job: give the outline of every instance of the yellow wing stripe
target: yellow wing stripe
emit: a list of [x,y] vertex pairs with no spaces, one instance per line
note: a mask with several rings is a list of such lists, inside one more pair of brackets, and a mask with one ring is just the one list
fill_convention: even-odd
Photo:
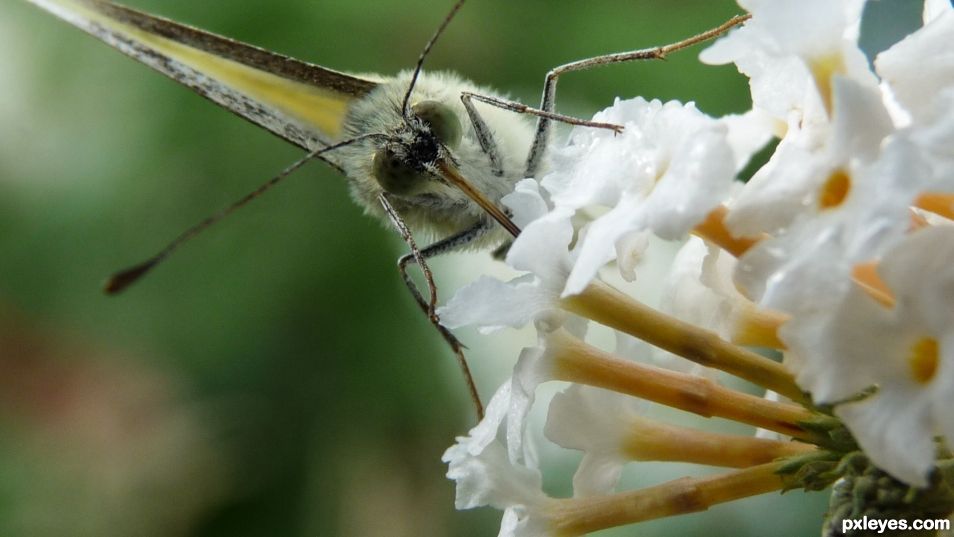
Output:
[[113,23],[118,30],[154,50],[230,87],[237,90],[258,102],[273,106],[312,125],[332,139],[338,138],[348,105],[353,97],[290,80],[186,46],[168,39],[146,33],[134,27]]
[[[136,20],[150,30],[196,34],[214,42],[217,46],[236,49],[236,56],[240,57],[252,47],[100,0],[28,0],[43,9],[97,37],[125,53],[165,74],[234,112],[300,145],[312,146],[316,137],[326,143],[337,139],[341,133],[342,123],[350,102],[374,86],[374,82],[356,78],[257,49],[256,54],[267,55],[277,65],[286,66],[293,61],[298,67],[303,65],[329,80],[329,88],[321,87],[322,80],[309,79],[307,83],[294,80],[236,61],[146,30],[129,21]],[[350,93],[332,88],[331,82],[353,85]]]

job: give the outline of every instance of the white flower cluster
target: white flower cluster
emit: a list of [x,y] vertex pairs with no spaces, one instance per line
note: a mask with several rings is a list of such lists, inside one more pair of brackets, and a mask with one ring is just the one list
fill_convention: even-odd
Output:
[[714,63],[735,62],[751,80],[754,106],[786,125],[775,153],[729,204],[728,229],[735,236],[769,235],[739,258],[734,281],[759,307],[783,312],[790,317],[779,332],[799,384],[818,403],[838,403],[874,386],[878,393],[861,401],[835,408],[873,462],[897,478],[921,486],[934,463],[934,435],[941,434],[954,441],[954,395],[954,227],[949,227],[954,211],[954,22],[954,12],[947,0],[925,3],[924,26],[875,58],[873,73],[855,41],[863,2],[751,2],[752,21],[703,53],[703,60]]
[[[707,63],[733,63],[750,79],[753,109],[745,115],[711,118],[687,103],[636,100],[618,101],[593,119],[625,126],[622,135],[595,129],[575,129],[565,147],[554,152],[550,175],[525,180],[505,200],[522,232],[508,253],[507,263],[526,274],[508,283],[485,277],[461,290],[439,313],[447,327],[475,325],[487,331],[536,323],[541,345],[523,351],[511,380],[496,392],[484,421],[445,453],[450,477],[458,482],[458,508],[490,505],[506,511],[500,535],[573,535],[604,526],[591,526],[594,507],[545,496],[533,454],[525,439],[526,418],[537,385],[551,379],[574,383],[551,402],[545,433],[552,442],[586,453],[573,483],[577,499],[614,492],[622,464],[630,460],[661,460],[643,440],[655,424],[647,423],[632,395],[647,393],[641,378],[694,381],[636,369],[644,366],[585,344],[586,325],[593,320],[672,351],[709,360],[724,351],[754,362],[742,345],[776,347],[795,382],[789,390],[783,381],[760,384],[796,400],[804,390],[816,404],[835,404],[835,411],[873,463],[905,483],[923,487],[934,465],[937,436],[954,441],[954,139],[954,13],[948,0],[927,0],[922,27],[876,57],[872,68],[857,42],[864,0],[739,0],[752,19],[701,53]],[[678,241],[694,233],[676,259],[662,307],[669,316],[658,326],[631,326],[618,311],[598,309],[582,296],[608,293],[597,272],[613,260],[623,278],[633,280],[650,235]],[[743,185],[736,177],[752,155],[773,138],[779,141],[772,157]],[[805,444],[752,438],[767,461],[800,451]],[[790,418],[773,420],[797,424],[801,405],[760,400]],[[686,350],[685,336],[702,334],[705,348]],[[758,457],[733,465],[741,468],[763,462]],[[755,418],[738,420],[771,428]],[[799,438],[784,427],[773,430]]]

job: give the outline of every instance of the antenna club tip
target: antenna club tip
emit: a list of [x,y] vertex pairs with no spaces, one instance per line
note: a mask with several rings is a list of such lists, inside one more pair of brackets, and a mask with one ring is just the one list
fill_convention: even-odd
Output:
[[107,278],[103,285],[103,292],[108,295],[116,295],[120,293],[143,276],[156,265],[157,260],[150,260],[140,264],[116,273]]

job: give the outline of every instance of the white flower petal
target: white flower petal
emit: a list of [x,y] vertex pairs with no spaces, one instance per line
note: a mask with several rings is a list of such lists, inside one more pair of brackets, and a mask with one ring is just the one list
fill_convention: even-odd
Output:
[[526,420],[535,399],[536,388],[542,383],[553,379],[551,354],[549,349],[545,350],[537,347],[530,347],[523,349],[515,367],[511,382],[511,396],[508,413],[506,435],[509,453],[514,463],[523,463],[526,452],[525,444],[526,432]]
[[824,179],[826,164],[824,157],[815,152],[815,143],[806,136],[789,135],[781,141],[767,163],[755,173],[738,194],[732,205],[725,224],[735,236],[757,236],[762,232],[775,233],[787,227],[806,206],[810,195]]
[[925,185],[925,190],[950,193],[954,191],[954,86],[944,91],[935,99],[934,110],[930,121],[920,123],[907,129],[898,137],[903,136],[922,152],[926,165],[930,168],[932,176],[930,183]]
[[954,6],[952,6],[951,0],[925,0],[922,19],[924,26],[948,12],[954,10]]
[[864,84],[843,76],[835,76],[833,82],[833,104],[834,114],[832,129],[832,137],[828,151],[833,161],[849,163],[853,159],[875,159],[883,141],[893,131],[893,124],[883,103],[880,91],[877,87]]
[[534,179],[524,179],[517,183],[513,192],[503,197],[501,201],[506,206],[510,208],[513,214],[512,220],[518,227],[523,228],[549,212],[549,207],[546,200],[540,190],[539,184]]
[[639,200],[626,195],[612,210],[590,224],[581,235],[581,243],[577,259],[562,291],[561,296],[565,297],[577,294],[583,291],[595,277],[599,269],[615,257],[617,241],[624,235],[633,230],[633,221],[639,206]]
[[558,289],[562,287],[568,273],[569,258],[568,249],[573,236],[573,227],[570,221],[571,212],[556,210],[528,224],[508,251],[507,263],[518,270],[530,271],[538,276],[543,284]]
[[927,476],[934,466],[935,445],[931,436],[924,433],[930,429],[928,418],[929,401],[900,399],[894,394],[879,394],[870,400],[852,404],[841,405],[836,408],[836,415],[846,423],[866,454],[874,464],[894,477],[909,484],[922,487],[927,485]]
[[720,255],[720,250],[708,247],[705,242],[693,236],[680,250],[664,283],[663,299],[660,304],[660,310],[692,324],[720,334],[724,339],[728,339],[734,319],[734,308],[736,304],[745,301],[731,283],[731,276],[735,263],[731,256]]
[[884,281],[896,295],[899,302],[897,307],[905,309],[920,320],[926,329],[938,335],[954,331],[954,262],[954,226],[940,226],[919,230],[911,235],[886,255],[878,271]]
[[452,458],[445,457],[445,462],[449,462],[447,477],[457,482],[457,492],[455,504],[458,509],[467,509],[489,505],[502,510],[516,505],[533,506],[544,501],[545,497],[542,491],[542,481],[540,473],[534,469],[512,464],[508,457],[506,448],[498,441],[494,441],[476,455],[457,457],[456,452]]
[[950,46],[954,38],[954,10],[948,9],[933,19],[923,27],[878,55],[874,62],[877,72],[890,86],[894,97],[917,120],[927,120],[933,112],[935,97],[954,84],[954,47]]
[[671,150],[671,163],[665,174],[661,177],[641,208],[641,227],[651,230],[663,239],[672,240],[681,239],[728,196],[734,180],[735,166],[733,154],[727,140],[727,132],[724,125],[713,123],[705,127],[698,125]]
[[441,307],[437,311],[443,325],[451,329],[466,326],[479,326],[483,333],[489,333],[505,327],[519,328],[551,312],[556,308],[557,295],[532,275],[528,274],[505,283],[487,276],[482,276],[476,281],[458,290],[445,306]]
[[585,453],[573,477],[573,485],[574,497],[585,497],[609,494],[615,490],[619,481],[625,462],[621,458],[609,456],[605,454]]
[[766,145],[775,134],[781,137],[784,133],[778,133],[780,123],[762,110],[753,109],[743,114],[732,114],[724,116],[720,119],[726,124],[728,134],[727,139],[732,151],[737,173],[741,171],[748,163],[752,156]]
[[647,231],[631,231],[622,235],[615,243],[617,263],[621,276],[627,281],[631,282],[636,280],[636,268],[643,259],[644,255],[650,246],[650,233]]
[[[510,517],[505,515],[502,528],[527,528],[529,522],[525,519],[548,500],[542,489],[542,477],[535,464],[535,458],[529,454],[517,458],[526,463],[516,462],[509,456],[507,448],[501,441],[500,434],[504,421],[510,417],[512,397],[510,383],[505,383],[497,391],[487,407],[485,418],[466,437],[457,437],[457,443],[444,452],[442,460],[448,464],[447,477],[456,482],[456,497],[455,504],[458,509],[468,509],[488,505],[503,510],[515,510]],[[522,514],[525,520],[517,524],[513,524],[513,516]],[[532,533],[514,533],[514,535],[532,535]]]
[[622,451],[625,434],[629,431],[626,425],[628,416],[640,413],[643,406],[639,400],[597,388],[574,385],[555,396],[550,403],[545,431],[546,438],[563,447],[585,451],[584,458],[574,477],[574,496],[579,497],[611,493],[615,490],[622,467],[627,461]]

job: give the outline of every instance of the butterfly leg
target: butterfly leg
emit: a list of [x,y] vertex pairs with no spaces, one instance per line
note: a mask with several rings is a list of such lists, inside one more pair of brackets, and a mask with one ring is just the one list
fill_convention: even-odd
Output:
[[[426,259],[452,251],[471,243],[493,229],[494,224],[489,220],[483,220],[474,226],[430,245],[422,249],[418,247],[408,227],[388,199],[387,194],[381,194],[378,199],[390,220],[412,251],[398,259],[398,267],[405,284],[419,306],[454,353],[468,388],[477,416],[478,422],[483,419],[484,413],[483,406],[474,380],[463,351],[464,346],[447,328],[442,325],[436,312],[437,296],[437,288]],[[408,272],[408,265],[417,264],[423,273],[428,289],[428,297],[426,300]]]
[[573,125],[610,129],[617,133],[622,132],[622,126],[608,123],[588,121],[548,111],[533,108],[518,102],[464,91],[461,95],[461,100],[467,112],[479,143],[484,152],[489,157],[492,171],[498,177],[503,175],[503,168],[496,142],[488,126],[474,106],[473,101],[477,101],[510,111],[528,114]]
[[[672,44],[627,52],[609,54],[576,61],[553,68],[547,73],[540,106],[541,110],[550,113],[555,109],[556,86],[559,76],[571,72],[585,70],[601,66],[632,61],[652,59],[665,59],[668,54],[714,38],[749,19],[748,15],[734,17],[719,26]],[[526,176],[533,177],[541,164],[549,138],[551,118],[539,113],[533,142],[527,159]]]

